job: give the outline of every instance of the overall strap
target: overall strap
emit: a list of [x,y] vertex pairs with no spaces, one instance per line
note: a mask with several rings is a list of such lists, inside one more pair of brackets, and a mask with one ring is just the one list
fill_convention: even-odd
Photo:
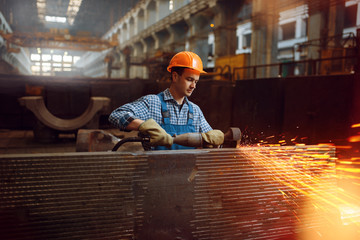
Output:
[[[161,107],[161,113],[163,118],[164,124],[170,124],[170,113],[167,107],[166,103],[164,99],[164,93],[162,92],[158,94],[159,99],[160,97]],[[188,125],[192,125],[193,123],[194,113],[193,108],[189,101],[188,102],[188,109],[189,107],[188,115],[188,119],[187,123]]]
[[170,124],[170,113],[168,109],[167,108],[166,103],[164,99],[164,93],[162,92],[158,94],[159,99],[160,97],[161,107],[161,113],[163,118],[164,124]]
[[188,116],[188,125],[192,125],[193,124],[193,120],[194,116],[193,108],[189,101],[188,102],[188,109],[189,107]]

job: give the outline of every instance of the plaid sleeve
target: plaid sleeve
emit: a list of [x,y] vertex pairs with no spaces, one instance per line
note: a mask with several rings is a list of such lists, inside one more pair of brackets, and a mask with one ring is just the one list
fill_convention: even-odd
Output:
[[195,125],[199,124],[199,131],[200,133],[207,132],[211,130],[212,130],[212,128],[207,121],[204,116],[202,111],[201,111],[200,107],[194,104],[193,105],[194,111],[194,115],[195,115],[197,119],[197,124]]
[[142,97],[133,102],[129,103],[126,104],[116,109],[110,114],[109,118],[109,122],[121,130],[125,130],[129,123],[135,119],[140,119],[145,121],[146,120],[150,118],[149,114],[149,110],[151,102],[151,98],[152,100],[154,98],[150,95],[149,95]]

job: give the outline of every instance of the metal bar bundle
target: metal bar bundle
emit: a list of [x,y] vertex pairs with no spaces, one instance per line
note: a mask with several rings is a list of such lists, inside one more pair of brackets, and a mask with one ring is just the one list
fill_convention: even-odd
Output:
[[295,237],[302,232],[316,230],[323,224],[322,220],[327,213],[319,210],[328,207],[319,195],[332,194],[335,184],[334,148],[325,146],[251,147],[235,149],[224,149],[141,152],[137,154],[112,152],[49,154],[7,155],[0,156],[0,239],[224,239],[275,239]]

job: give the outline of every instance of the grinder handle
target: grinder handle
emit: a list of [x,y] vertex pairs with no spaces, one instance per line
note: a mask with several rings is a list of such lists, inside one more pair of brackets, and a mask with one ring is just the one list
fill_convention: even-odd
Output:
[[202,137],[200,133],[186,133],[184,134],[178,135],[174,135],[173,138],[173,143],[178,144],[183,146],[194,147],[200,147],[203,145],[203,141]]

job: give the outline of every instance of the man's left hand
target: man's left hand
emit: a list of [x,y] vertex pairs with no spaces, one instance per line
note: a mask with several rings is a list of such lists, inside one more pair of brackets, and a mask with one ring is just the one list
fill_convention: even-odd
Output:
[[224,143],[224,133],[222,131],[218,130],[211,130],[205,133],[201,133],[203,140],[208,144],[218,146]]

